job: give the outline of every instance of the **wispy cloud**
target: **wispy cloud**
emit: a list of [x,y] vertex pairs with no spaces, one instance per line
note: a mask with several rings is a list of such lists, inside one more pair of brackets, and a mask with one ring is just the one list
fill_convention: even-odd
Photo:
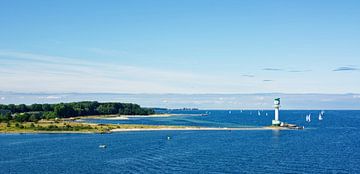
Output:
[[261,70],[270,71],[284,71],[284,69],[274,68],[264,68]]
[[261,70],[268,71],[276,71],[289,72],[294,73],[307,72],[312,71],[307,69],[307,70],[290,69],[275,68],[267,67],[269,68],[264,68]]
[[54,56],[15,51],[0,50],[0,63],[7,65],[2,67],[1,71],[8,74],[0,77],[0,81],[7,82],[0,85],[0,90],[23,91],[28,91],[35,92],[39,91],[50,92],[127,92],[145,92],[152,93],[165,92],[186,93],[207,92],[220,89],[224,90],[251,89],[248,84],[243,84],[236,82],[230,77],[226,77],[188,72],[169,70],[158,68],[131,66],[125,65],[120,62],[104,62],[92,60],[87,60],[83,58],[75,58]]
[[252,78],[256,76],[249,74],[244,74],[241,76],[246,77]]
[[[36,89],[50,91],[82,91],[109,92],[114,91],[129,92],[144,91],[148,92],[159,91],[179,91],[182,89],[172,84],[189,84],[200,79],[205,78],[199,75],[189,73],[166,71],[144,67],[138,67],[123,65],[116,63],[105,63],[75,58],[53,56],[14,51],[8,51],[0,50],[0,57],[1,63],[8,64],[1,69],[9,75],[1,76],[0,80],[8,82],[2,86],[3,90],[18,90],[23,91]],[[27,84],[26,86],[21,84]]]
[[287,72],[297,73],[304,72],[310,72],[312,70],[288,70]]
[[[0,90],[6,91],[27,92],[110,92],[133,93],[251,93],[275,91],[305,92],[317,92],[316,86],[302,86],[302,88],[297,88],[310,78],[298,77],[305,80],[293,81],[289,83],[288,79],[284,79],[280,77],[275,78],[270,72],[272,70],[286,73],[288,69],[274,68],[267,68],[268,72],[264,72],[254,71],[256,76],[252,74],[251,69],[244,73],[230,73],[218,74],[200,69],[192,70],[178,68],[174,69],[151,66],[130,66],[126,64],[118,59],[110,59],[106,61],[101,61],[101,59],[86,59],[85,57],[77,58],[62,56],[58,56],[34,53],[10,50],[0,50],[0,82]],[[330,86],[327,91],[334,92],[333,88]],[[351,92],[357,92],[355,87]],[[341,87],[340,92],[345,91]]]
[[360,69],[353,66],[341,66],[343,67],[339,67],[333,70],[334,71],[359,71]]

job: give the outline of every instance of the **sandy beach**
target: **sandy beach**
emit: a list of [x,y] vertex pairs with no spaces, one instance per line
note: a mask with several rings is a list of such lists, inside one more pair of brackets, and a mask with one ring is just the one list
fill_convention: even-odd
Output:
[[130,118],[147,118],[164,117],[181,116],[204,116],[201,114],[167,114],[155,114],[151,115],[110,115],[102,116],[104,115],[88,116],[83,116],[79,118],[84,119],[96,119],[113,120],[126,120]]
[[204,116],[201,114],[154,114],[152,115],[121,115],[121,116],[130,118],[132,117],[136,118],[147,117],[145,118],[152,117],[164,117],[179,116]]

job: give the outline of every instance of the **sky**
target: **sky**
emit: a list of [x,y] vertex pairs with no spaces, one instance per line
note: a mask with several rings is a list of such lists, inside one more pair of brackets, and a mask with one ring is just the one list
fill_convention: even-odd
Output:
[[360,110],[360,94],[289,94],[277,93],[255,94],[133,94],[111,93],[26,93],[4,92],[0,92],[0,104],[22,104],[45,103],[58,103],[63,102],[86,101],[113,102],[118,102],[137,103],[144,107],[177,108],[221,109],[229,109],[238,110],[242,109],[263,110],[274,110],[273,99],[276,98],[281,98],[281,110],[285,109],[306,110]]
[[158,0],[154,1],[140,0],[101,1],[89,0],[57,0],[53,1],[41,0],[26,1],[16,0],[2,0],[0,6],[0,91],[24,92],[28,93],[37,92],[134,93],[200,93],[204,94],[221,93],[297,93],[301,94],[314,93],[335,94],[360,93],[360,1],[356,0],[337,1],[331,0],[240,0],[177,0]]

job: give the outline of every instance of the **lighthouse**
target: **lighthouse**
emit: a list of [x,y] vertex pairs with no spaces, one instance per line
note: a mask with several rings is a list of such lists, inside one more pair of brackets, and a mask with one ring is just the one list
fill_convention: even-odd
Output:
[[279,114],[280,102],[280,98],[277,98],[275,99],[274,100],[275,116],[274,120],[272,120],[272,125],[275,126],[280,126],[281,122],[279,120]]

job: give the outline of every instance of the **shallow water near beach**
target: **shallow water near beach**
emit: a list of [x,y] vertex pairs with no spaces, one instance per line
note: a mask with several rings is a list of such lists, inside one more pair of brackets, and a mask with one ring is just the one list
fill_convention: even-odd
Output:
[[[247,131],[159,131],[123,132],[108,134],[0,134],[0,173],[62,173],[66,174],[75,173],[360,173],[360,111],[325,111],[324,120],[318,121],[317,114],[321,111],[281,111],[280,120],[305,126],[305,130],[295,131],[277,131],[269,130]],[[171,113],[181,113],[186,115],[170,117],[146,118],[131,118],[127,120],[87,120],[96,123],[134,124],[179,125],[217,127],[256,127],[269,125],[273,117],[273,111],[257,111],[238,111],[213,110],[209,111],[175,111]],[[305,122],[305,115],[312,113],[312,119],[310,123]],[[207,116],[188,116],[185,114],[201,114],[208,112]],[[99,148],[99,144],[106,144],[108,148]]]

